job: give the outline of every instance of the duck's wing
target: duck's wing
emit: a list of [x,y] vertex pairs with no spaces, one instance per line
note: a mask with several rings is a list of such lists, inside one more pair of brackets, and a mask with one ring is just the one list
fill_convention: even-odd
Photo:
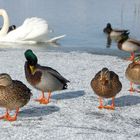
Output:
[[37,65],[39,66],[36,66],[40,69],[45,70],[49,73],[55,77],[63,83],[64,83],[71,82],[65,78],[57,71],[50,67],[44,66]]
[[22,94],[22,93],[26,95],[27,93],[28,97],[30,95],[31,97],[32,94],[30,89],[24,84],[20,81],[16,80],[13,80],[13,84],[12,85],[14,88],[15,89]]
[[115,72],[111,71],[110,72],[110,76],[111,80],[114,79],[118,79],[119,81],[119,77]]
[[99,73],[98,71],[93,79],[99,79],[100,77],[101,71],[99,71]]
[[129,38],[128,41],[138,46],[140,46],[140,41],[133,39]]
[[13,80],[13,84],[14,82],[13,86],[15,86],[19,87],[24,90],[26,90],[30,92],[31,90],[24,84],[20,81],[16,80]]
[[62,35],[60,36],[54,37],[46,41],[46,43],[57,43],[58,39],[59,41],[60,39],[65,37],[67,35]]
[[121,32],[125,33],[129,32],[129,30],[121,29],[113,29],[113,31],[117,32]]
[[9,40],[13,41],[11,40],[17,41],[15,40],[22,41],[28,40],[40,41],[40,42],[44,40],[45,38],[46,40],[46,36],[48,32],[48,25],[46,20],[40,18],[34,17],[30,18],[27,18],[22,25],[17,28],[16,29],[12,31],[7,34],[6,38],[9,42]]

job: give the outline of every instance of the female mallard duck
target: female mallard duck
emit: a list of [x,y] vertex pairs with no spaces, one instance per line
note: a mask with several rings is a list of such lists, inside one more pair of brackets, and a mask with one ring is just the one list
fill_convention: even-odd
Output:
[[133,88],[133,83],[136,84],[140,85],[140,56],[136,56],[132,63],[129,64],[125,72],[125,73],[126,78],[130,81],[130,87],[129,91],[132,92],[136,92],[134,91],[138,92],[140,91],[137,91],[137,90]]
[[103,32],[107,34],[111,37],[118,37],[124,35],[128,36],[129,35],[129,31],[127,30],[113,29],[110,23],[107,23],[106,27],[103,29]]
[[[3,73],[1,74],[0,75],[0,106],[6,108],[6,114],[4,116],[0,117],[0,119],[4,119],[10,121],[14,121],[18,118],[17,117],[19,110],[19,108],[22,107],[28,103],[32,94],[30,91],[30,89],[25,86],[27,85],[25,85],[21,82],[16,80],[12,80],[10,76],[8,74],[4,73]],[[16,115],[15,113],[14,117],[11,117],[8,111],[9,110],[13,110],[16,109]]]
[[[99,96],[99,100],[100,104],[98,107],[100,109],[104,108],[106,109],[110,109],[114,110],[115,108],[114,97],[115,99],[116,94],[120,92],[122,88],[122,85],[117,74],[112,71],[110,71],[106,68],[104,68],[100,71],[99,71],[91,81],[91,86],[94,92]],[[112,98],[112,102],[111,106],[103,106],[102,98]]]
[[133,60],[135,56],[135,52],[140,52],[140,41],[138,41],[134,39],[129,38],[126,36],[124,37],[122,37],[118,42],[118,48],[121,50],[126,51],[131,53],[130,59],[129,57],[128,60],[133,61]]
[[[50,95],[51,97],[51,92],[58,90],[62,90],[67,88],[67,82],[70,82],[66,79],[59,73],[55,70],[49,67],[43,66],[42,66],[38,64],[37,63],[38,60],[36,55],[31,51],[33,50],[28,50],[25,52],[25,56],[27,60],[25,63],[25,73],[27,81],[34,87],[37,89],[42,91],[42,96],[41,98],[36,100],[42,104],[47,104],[49,103]],[[48,92],[48,98],[45,98],[44,93],[44,92]]]

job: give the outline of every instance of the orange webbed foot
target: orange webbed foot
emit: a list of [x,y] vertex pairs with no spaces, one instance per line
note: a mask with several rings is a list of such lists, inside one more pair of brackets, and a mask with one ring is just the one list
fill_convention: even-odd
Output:
[[5,115],[0,117],[0,119],[3,119],[7,121],[16,121],[17,120],[17,116],[12,117],[8,114]]
[[17,119],[17,117],[15,116],[13,117],[9,116],[3,119],[6,119],[4,120],[11,121],[16,121]]
[[45,98],[36,99],[34,100],[40,103],[41,104],[48,104],[49,103],[49,99],[48,99],[44,97]]
[[17,116],[19,111],[19,107],[18,109],[17,107],[15,115],[12,117],[10,115],[8,111],[8,109],[6,109],[6,114],[0,117],[0,119],[3,119],[7,121],[16,121],[17,120]]
[[107,105],[109,106],[104,106],[104,109],[114,110],[115,108],[115,106],[110,105],[112,106]]
[[98,109],[103,109],[104,108],[101,104],[99,107],[98,105]]

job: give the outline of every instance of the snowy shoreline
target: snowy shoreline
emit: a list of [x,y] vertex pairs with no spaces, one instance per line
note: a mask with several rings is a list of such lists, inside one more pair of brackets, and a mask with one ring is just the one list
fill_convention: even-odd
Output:
[[[104,140],[111,139],[115,140],[118,139],[124,140],[127,139],[139,139],[140,135],[140,116],[138,112],[140,112],[140,96],[137,92],[132,95],[126,90],[129,88],[129,81],[125,77],[124,73],[126,68],[130,62],[126,61],[114,56],[100,55],[95,55],[87,53],[69,52],[70,53],[58,52],[40,52],[34,49],[34,51],[38,57],[40,65],[44,65],[49,66],[55,69],[59,72],[66,78],[71,81],[68,85],[68,90],[54,92],[52,95],[51,102],[47,105],[41,105],[33,101],[33,99],[39,97],[40,92],[30,86],[27,82],[25,78],[24,71],[24,62],[25,64],[24,52],[25,50],[12,50],[8,51],[0,51],[0,64],[1,66],[0,73],[6,73],[10,74],[13,79],[21,80],[23,82],[32,90],[33,96],[31,100],[25,107],[21,108],[17,121],[12,123],[0,120],[1,130],[0,140],[10,139],[15,140],[32,139],[36,140],[40,139],[63,140],[69,140],[100,139]],[[114,111],[104,110],[100,110],[97,108],[98,104],[98,97],[95,95],[90,86],[90,82],[96,73],[104,67],[106,67],[118,74],[123,87],[120,93],[116,97],[115,104],[116,102],[116,107]],[[4,109],[0,107],[0,114],[4,113]],[[111,101],[111,99],[109,99],[104,101],[107,103]]]

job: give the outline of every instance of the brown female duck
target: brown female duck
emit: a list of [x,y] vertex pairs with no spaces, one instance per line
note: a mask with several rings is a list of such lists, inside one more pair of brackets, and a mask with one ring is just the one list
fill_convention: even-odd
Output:
[[[36,101],[40,102],[42,104],[47,104],[49,103],[50,95],[51,97],[51,92],[58,90],[62,90],[67,88],[67,83],[70,82],[66,79],[59,73],[55,70],[51,68],[46,66],[42,66],[38,64],[37,65],[38,60],[36,55],[31,51],[33,50],[28,50],[25,52],[25,56],[27,60],[25,63],[25,75],[28,82],[35,88],[42,91],[42,97],[40,99],[36,99]],[[44,92],[48,92],[48,98],[45,98]]]
[[[120,92],[122,88],[122,85],[117,74],[112,71],[110,71],[106,68],[104,68],[100,71],[99,71],[91,81],[91,86],[94,92],[99,96],[99,100],[100,104],[98,108],[100,109],[104,108],[106,109],[110,109],[114,110],[115,106],[114,99],[116,95],[116,94]],[[103,106],[102,98],[112,98],[112,102],[111,106]]]
[[126,79],[127,78],[130,82],[130,87],[129,91],[132,92],[136,92],[134,91],[138,92],[139,92],[139,91],[133,88],[133,83],[136,84],[140,85],[140,56],[136,56],[132,63],[129,64],[125,72]]
[[[1,74],[0,75],[0,107],[2,107],[6,108],[6,114],[4,116],[0,117],[0,119],[4,119],[10,121],[14,121],[18,118],[17,117],[19,111],[19,107],[20,108],[27,104],[29,101],[32,94],[30,91],[30,89],[25,86],[27,85],[25,85],[21,82],[16,80],[12,80],[10,76],[8,74],[4,73],[3,73]],[[10,110],[14,110],[15,108],[16,112],[14,116],[12,118],[10,115],[8,111]]]

